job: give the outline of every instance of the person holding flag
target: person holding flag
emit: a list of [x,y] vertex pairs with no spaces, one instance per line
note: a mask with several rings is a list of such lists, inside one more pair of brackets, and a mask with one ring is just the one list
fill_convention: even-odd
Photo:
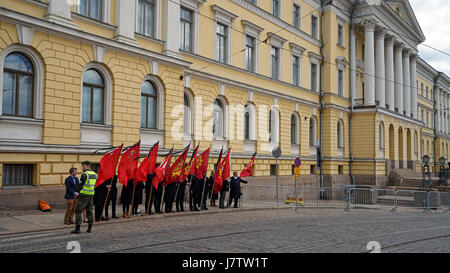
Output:
[[210,206],[217,206],[215,203],[215,199],[216,201],[218,197],[216,192],[215,194],[213,187],[214,189],[214,182],[215,172],[213,169],[210,174],[210,176],[207,180],[209,189],[208,193],[210,200]]
[[141,181],[145,181],[145,192],[146,196],[145,201],[145,211],[146,215],[151,215],[151,205],[153,202],[156,191],[152,184],[154,176],[155,178],[155,173],[157,156],[159,145],[159,141],[154,144],[150,150],[148,155],[141,164],[136,173],[136,180]]
[[188,179],[188,178],[192,178],[192,174],[194,173],[197,154],[199,146],[197,144],[197,146],[192,154],[191,158],[188,164],[185,164],[185,166],[183,170],[183,172],[178,182],[177,189],[175,196],[176,210],[177,212],[184,211],[184,205],[185,189]]
[[250,161],[241,172],[239,176],[242,177],[252,176],[252,174],[254,163],[256,156],[256,152],[255,152],[252,157]]
[[207,172],[209,156],[210,152],[210,147],[203,152],[195,159],[194,168],[193,172],[190,178],[189,193],[189,202],[191,211],[199,211],[196,204],[200,204],[201,198],[201,189],[199,186],[199,180],[202,179]]
[[185,148],[182,153],[171,166],[167,175],[167,178],[164,184],[166,186],[166,190],[164,195],[165,207],[165,213],[171,213],[173,208],[173,203],[175,199],[176,189],[177,184],[173,182],[178,182],[183,175],[183,172],[188,151],[189,151],[190,143]]
[[220,163],[218,166],[218,171],[216,172],[215,187],[215,192],[219,192],[220,190],[219,208],[223,209],[225,208],[224,204],[226,196],[226,194],[229,190],[229,181],[228,179],[230,175],[230,161],[231,147],[230,149],[225,157]]
[[133,186],[133,177],[134,177],[138,162],[140,147],[140,141],[129,147],[128,147],[122,156],[119,164],[118,171],[118,180],[122,185],[121,200],[123,211],[123,218],[130,218],[129,211],[130,204],[132,200]]
[[156,191],[155,194],[155,204],[154,202],[155,209],[155,213],[162,213],[161,208],[161,203],[163,191],[163,183],[165,180],[167,172],[168,173],[170,166],[171,157],[172,155],[173,147],[172,147],[168,154],[160,164],[155,170],[155,174],[152,181],[152,184]]

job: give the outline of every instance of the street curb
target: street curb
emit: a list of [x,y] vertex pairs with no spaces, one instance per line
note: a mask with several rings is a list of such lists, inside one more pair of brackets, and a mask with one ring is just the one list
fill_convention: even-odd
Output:
[[[95,222],[94,226],[100,225],[117,224],[125,222],[138,221],[146,220],[151,219],[158,219],[170,217],[183,217],[196,215],[213,214],[231,213],[235,212],[246,211],[269,210],[278,209],[293,209],[290,207],[268,207],[264,208],[250,208],[248,209],[244,208],[225,210],[213,211],[191,212],[191,211],[179,213],[173,213],[169,214],[163,213],[159,215],[145,215],[137,217],[123,219],[122,217],[116,220],[112,221],[105,221]],[[72,229],[74,228],[74,225],[62,225],[60,226],[56,226],[45,228],[26,231],[18,232],[12,232],[4,233],[0,232],[0,237],[13,235],[26,234],[38,232],[42,232],[55,230]]]

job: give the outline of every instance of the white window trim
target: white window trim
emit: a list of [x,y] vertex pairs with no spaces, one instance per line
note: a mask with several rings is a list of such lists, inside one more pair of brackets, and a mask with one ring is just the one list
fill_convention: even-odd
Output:
[[180,6],[188,9],[192,11],[193,12],[192,41],[192,52],[195,54],[199,53],[198,52],[198,15],[200,8],[201,5],[207,1],[205,0],[180,0]]
[[30,48],[24,45],[18,44],[13,44],[4,49],[1,53],[0,58],[0,85],[2,88],[0,94],[0,116],[2,116],[2,104],[3,88],[3,84],[4,62],[6,57],[10,54],[15,52],[24,54],[31,61],[33,65],[34,71],[34,88],[33,92],[34,96],[33,101],[33,119],[43,119],[43,114],[44,76],[45,72],[43,64],[41,59],[37,52]]
[[[267,33],[268,38],[270,41],[270,45],[274,47],[278,48],[279,53],[278,64],[277,63],[278,69],[278,73],[277,78],[274,79],[281,80],[282,78],[282,47],[283,45],[287,40],[271,32]],[[269,54],[270,60],[270,77],[273,78],[272,71],[272,67],[271,54]]]
[[[252,36],[255,40],[255,45],[254,49],[255,59],[254,69],[253,73],[258,73],[258,46],[259,36],[260,34],[264,29],[246,20],[242,20],[241,22],[244,27],[244,31],[245,35]],[[246,48],[246,39],[244,36],[244,48]],[[246,64],[245,53],[244,56],[244,67]]]
[[[318,39],[319,31],[319,23],[318,16],[314,14],[312,14],[311,17],[311,37],[316,38],[314,39]],[[316,20],[315,19],[316,23],[316,30],[315,28],[316,35],[314,35],[313,31],[313,27],[312,20],[313,16]]]
[[[110,0],[102,0],[102,17],[101,22],[103,22],[107,24],[110,24],[110,12],[111,8],[110,7]],[[74,12],[81,15],[80,12],[80,5],[74,5]],[[97,20],[93,18],[92,18],[90,19]],[[89,16],[88,18],[90,18]]]
[[278,5],[279,3],[278,9],[278,13],[276,16],[273,12],[273,0],[272,0],[270,4],[271,4],[271,14],[276,17],[282,19],[281,17],[282,15],[282,4],[283,0],[278,0]]
[[295,131],[296,133],[295,138],[297,138],[293,141],[296,143],[292,143],[292,139],[291,141],[291,145],[300,145],[300,126],[300,116],[298,112],[296,111],[294,112],[293,112],[291,116],[294,115],[295,119]]
[[217,48],[216,44],[217,40],[217,24],[219,23],[224,25],[227,26],[226,33],[227,31],[227,38],[226,53],[227,55],[226,60],[226,64],[231,64],[231,44],[232,24],[237,15],[227,11],[220,7],[216,5],[212,5],[211,8],[213,11],[215,15],[214,37],[215,53],[215,58],[218,62],[219,58],[219,52],[215,49]]
[[192,93],[189,89],[185,88],[184,94],[187,96],[189,103],[190,108],[189,117],[189,128],[186,129],[189,129],[185,131],[185,127],[183,130],[183,136],[184,138],[189,137],[190,140],[192,140],[194,135],[194,119],[195,115],[194,98]]
[[337,123],[338,129],[340,126],[339,134],[340,134],[337,138],[338,142],[337,144],[337,148],[344,148],[344,130],[343,123],[341,119],[339,119]]
[[[298,29],[301,30],[302,24],[302,18],[301,20],[302,16],[302,7],[300,3],[299,2],[299,1],[294,0],[293,5],[294,6],[298,7],[299,12],[298,13],[298,19],[299,19],[297,23],[298,25]],[[294,23],[294,18],[292,18],[292,23]],[[292,15],[293,17],[293,14]],[[295,28],[295,25],[294,26]]]
[[[298,86],[301,87],[302,85],[302,67],[303,55],[306,50],[306,48],[300,46],[294,43],[290,42],[289,44],[291,49],[292,55],[298,57],[299,66],[298,71]],[[293,84],[293,80],[292,78],[292,82]]]
[[[310,79],[311,77],[311,64],[316,64],[316,78],[315,80],[316,90],[311,92],[320,92],[319,79],[321,78],[319,77],[320,71],[320,59],[321,59],[320,55],[317,54],[312,52],[309,52],[310,64]],[[312,90],[312,87],[310,82],[310,90]]]
[[214,106],[214,101],[215,99],[219,100],[222,105],[223,109],[222,132],[222,136],[215,136],[213,133],[213,140],[216,141],[227,140],[228,126],[228,115],[227,102],[224,96],[220,95],[218,95],[213,101],[213,108]]
[[[160,40],[162,39],[161,34],[161,28],[162,14],[161,1],[155,0],[155,13],[154,32],[154,38]],[[138,4],[139,0],[135,0],[136,11],[135,14],[135,32],[146,37],[149,37],[142,34],[138,33],[138,18],[139,6]]]
[[[103,112],[104,123],[97,126],[101,126],[108,125],[112,125],[112,81],[113,83],[112,77],[110,73],[105,66],[100,63],[92,62],[85,66],[82,72],[81,83],[81,87],[80,85],[81,90],[80,117],[80,123],[82,123],[82,109],[83,105],[82,101],[83,93],[83,77],[85,72],[90,69],[93,69],[100,73],[103,79],[104,83],[104,114]],[[91,125],[96,126],[97,124],[93,124]]]
[[[345,41],[345,27],[344,29],[345,24],[345,20],[342,18],[338,16],[336,16],[337,18],[337,39],[338,37],[337,44],[338,46],[346,48],[345,47],[344,45]],[[339,26],[343,27],[342,28],[342,43],[339,43]]]
[[[310,122],[309,120],[310,124],[312,120],[314,121],[313,132],[313,136],[311,136],[311,130],[310,125],[309,123],[308,129],[309,137],[308,141],[309,141],[308,145],[311,147],[317,147],[317,120],[315,116],[314,115],[310,117]],[[312,144],[314,145],[311,145]]]
[[[157,93],[157,104],[156,115],[157,113],[156,122],[156,129],[161,130],[165,129],[164,128],[164,89],[163,85],[157,76],[153,75],[146,75],[143,79],[141,83],[141,84],[146,81],[149,81],[155,85]],[[142,128],[140,129],[144,129],[146,128]]]
[[[270,110],[271,110],[274,115],[274,117],[273,119],[275,124],[272,124],[271,126],[273,134],[274,133],[272,138],[270,142],[271,147],[277,147],[279,143],[279,133],[280,129],[279,127],[280,119],[280,115],[279,106],[277,105],[273,105]],[[269,116],[269,123],[271,122],[270,115]]]

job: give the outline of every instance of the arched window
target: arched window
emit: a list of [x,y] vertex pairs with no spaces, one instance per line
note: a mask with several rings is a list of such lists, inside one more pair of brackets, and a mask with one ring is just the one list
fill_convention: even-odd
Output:
[[295,145],[299,144],[299,132],[300,128],[299,123],[299,118],[298,114],[294,112],[291,116],[291,144],[295,144]]
[[189,91],[185,91],[184,96],[184,113],[183,126],[183,130],[184,136],[189,136],[189,138],[192,134],[192,110],[191,99],[187,93],[185,93]]
[[213,136],[217,138],[223,138],[224,136],[224,107],[222,103],[219,99],[215,99],[214,103],[213,112]]
[[244,140],[250,140],[250,114],[246,107],[244,114]]
[[338,120],[337,125],[337,147],[339,148],[343,148],[343,128],[342,121],[340,120]]
[[30,60],[24,55],[16,52],[10,54],[6,57],[4,62],[3,81],[2,115],[7,115],[29,117],[33,116],[34,81],[35,73],[34,68]]
[[150,128],[154,129],[157,128],[157,123],[156,119],[157,113],[157,92],[155,87],[153,83],[149,81],[144,81],[141,86],[141,128]]
[[380,150],[384,150],[385,146],[384,145],[384,126],[383,122],[380,122],[379,127],[379,146]]
[[316,120],[314,116],[313,115],[310,119],[309,130],[309,142],[310,146],[316,147]]
[[101,75],[94,69],[90,69],[85,71],[83,75],[83,83],[82,106],[82,122],[89,123],[104,124],[104,81]]

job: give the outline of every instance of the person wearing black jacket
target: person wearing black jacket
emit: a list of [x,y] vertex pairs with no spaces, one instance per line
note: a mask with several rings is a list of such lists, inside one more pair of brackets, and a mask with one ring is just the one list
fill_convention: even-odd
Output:
[[215,200],[216,201],[218,197],[218,194],[214,192],[214,180],[215,172],[216,171],[212,170],[209,178],[207,178],[208,188],[208,196],[210,199],[210,206],[216,206]]
[[165,205],[164,203],[165,208],[164,209],[165,213],[171,213],[173,208],[173,204],[176,190],[176,183],[172,183],[174,182],[171,183],[167,185],[166,186],[164,194],[164,199]]
[[[134,198],[132,210],[132,215],[137,215],[138,213],[138,209],[140,204],[142,204],[143,195],[144,185],[142,181],[140,181],[135,184],[132,185],[135,187],[134,194]],[[131,198],[133,197],[131,194]]]
[[240,183],[244,183],[246,184],[249,182],[239,177],[237,172],[234,172],[232,177],[230,179],[230,194],[228,204],[229,207],[234,199],[234,208],[238,208],[238,202],[241,196],[241,188]]
[[209,185],[208,180],[204,174],[201,183],[200,195],[201,200],[200,209],[203,210],[208,210],[207,206],[206,208],[206,203],[209,189]]
[[74,224],[74,218],[76,205],[77,201],[77,197],[78,193],[76,191],[79,181],[78,177],[76,177],[77,173],[77,169],[75,168],[70,168],[69,172],[70,174],[65,180],[65,184],[66,190],[64,198],[67,200],[67,207],[64,222],[65,225]]
[[127,186],[123,185],[122,188],[120,200],[122,204],[123,213],[123,217],[125,218],[129,218],[129,210],[131,199],[131,195],[133,188],[133,181],[132,179],[128,181]]
[[102,213],[103,207],[105,203],[106,197],[108,190],[107,181],[106,181],[96,187],[95,189],[93,201],[95,208],[95,221],[98,222],[101,220],[105,220],[105,219],[102,215],[101,219],[100,217]]
[[[146,214],[151,215],[152,213],[152,204],[153,206],[155,202],[156,190],[152,184],[155,174],[148,174],[147,176],[147,180],[145,184],[145,196],[146,194],[145,203],[145,210]],[[155,212],[157,211],[155,206]],[[151,195],[150,197],[150,193],[151,191]],[[150,206],[149,204],[150,201]]]
[[105,182],[108,185],[110,185],[110,192],[107,199],[105,209],[105,221],[109,221],[109,206],[111,202],[112,204],[112,208],[111,206],[112,214],[112,218],[118,218],[116,215],[116,210],[117,190],[117,182],[118,176],[115,174],[113,178],[110,179]]
[[154,203],[155,209],[155,213],[162,213],[161,209],[161,205],[163,190],[163,184],[164,180],[158,184],[158,188],[156,191],[154,188],[155,194],[155,199]]
[[228,179],[224,180],[223,180],[222,184],[222,188],[220,192],[219,208],[223,209],[225,208],[224,204],[227,192],[228,192],[229,188],[229,183]]
[[199,210],[197,206],[198,201],[199,185],[197,177],[195,175],[191,175],[190,174],[189,179],[191,182],[189,186],[189,199],[190,211],[199,211]]
[[184,202],[186,186],[187,182],[187,178],[183,180],[185,181],[179,182],[177,182],[177,189],[175,203],[176,201],[176,211],[179,212],[184,212]]

